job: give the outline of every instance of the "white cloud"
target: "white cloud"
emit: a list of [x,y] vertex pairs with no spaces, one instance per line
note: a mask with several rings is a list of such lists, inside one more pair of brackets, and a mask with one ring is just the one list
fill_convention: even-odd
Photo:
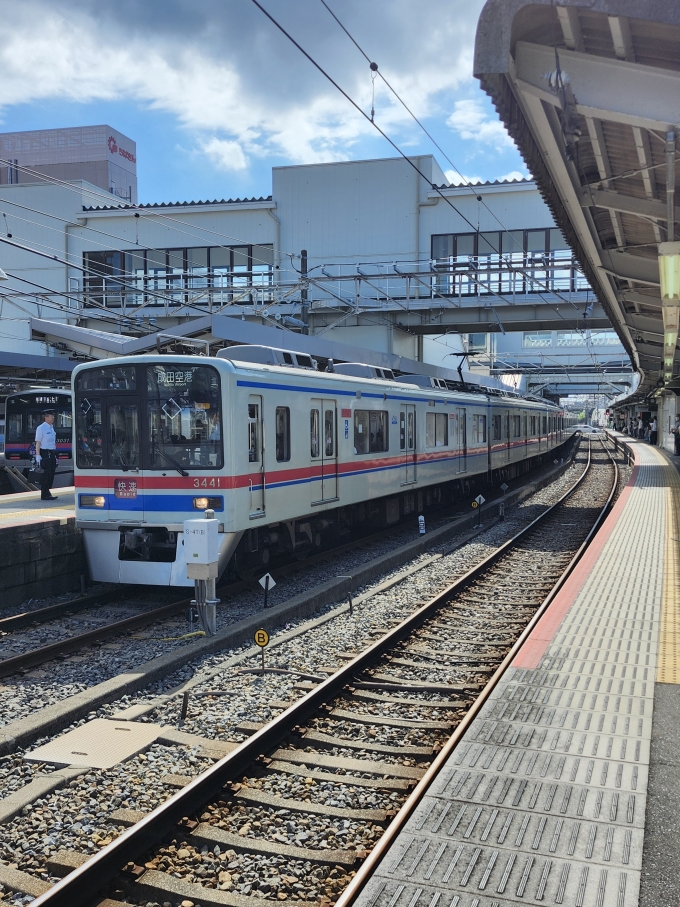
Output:
[[496,178],[501,181],[516,181],[520,180],[529,179],[530,175],[528,171],[522,172],[515,170]]
[[474,140],[484,145],[488,145],[500,151],[509,148],[514,148],[514,143],[499,120],[490,118],[481,101],[476,99],[456,100],[454,107],[454,111],[447,120],[447,125],[465,140]]
[[469,184],[478,184],[485,181],[479,176],[460,175],[456,170],[446,170],[445,175],[448,181],[452,185],[457,186]]
[[[172,0],[117,0],[116,5],[75,0],[0,0],[13,25],[0,33],[0,116],[14,105],[55,99],[79,102],[124,101],[171,114],[181,126],[192,132],[193,146],[221,170],[244,171],[250,157],[280,156],[304,164],[348,157],[354,144],[374,132],[373,128],[252,5],[229,0]],[[388,18],[379,0],[345,0],[340,16],[419,118],[441,114],[442,99],[469,82],[474,31],[482,0],[473,0],[463,9],[444,0],[434,0],[422,7],[409,0],[392,0]],[[371,107],[371,83],[367,65],[320,4],[311,13],[304,0],[289,0],[276,6],[276,16],[367,112]],[[376,82],[376,120],[391,136],[408,138],[416,127],[379,78]],[[458,103],[450,121],[454,128],[471,129],[471,111]],[[483,129],[502,128],[489,122]]]
[[211,159],[218,169],[229,171],[234,171],[245,170],[247,167],[247,160],[240,145],[236,141],[222,140],[214,137],[202,144],[202,148],[206,155]]

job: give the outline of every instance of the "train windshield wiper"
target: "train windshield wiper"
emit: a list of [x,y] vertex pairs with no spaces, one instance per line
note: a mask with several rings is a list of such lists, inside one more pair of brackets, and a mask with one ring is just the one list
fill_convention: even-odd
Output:
[[154,447],[159,454],[178,471],[180,475],[184,477],[188,477],[189,473],[178,463],[174,459],[164,452],[158,444],[154,442]]

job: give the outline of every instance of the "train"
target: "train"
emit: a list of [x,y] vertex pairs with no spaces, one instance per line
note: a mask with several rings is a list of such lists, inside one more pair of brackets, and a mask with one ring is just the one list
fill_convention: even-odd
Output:
[[184,521],[212,509],[220,523],[219,575],[232,564],[240,576],[253,576],[279,556],[302,558],[326,544],[421,513],[489,484],[498,484],[553,456],[572,432],[562,408],[549,402],[419,375],[395,377],[390,370],[360,363],[344,363],[320,372],[313,357],[270,347],[240,346],[219,351],[215,357],[163,354],[124,357],[78,365],[73,372],[76,521],[83,534],[90,575],[94,581],[189,587],[182,538]]
[[42,413],[47,407],[55,409],[55,421],[57,465],[53,487],[65,487],[74,485],[74,470],[72,452],[73,414],[73,394],[68,390],[51,388],[33,389],[9,394],[6,399],[5,410],[5,459],[8,465],[18,468],[25,478],[29,480],[35,454],[35,435],[37,426],[43,421]]

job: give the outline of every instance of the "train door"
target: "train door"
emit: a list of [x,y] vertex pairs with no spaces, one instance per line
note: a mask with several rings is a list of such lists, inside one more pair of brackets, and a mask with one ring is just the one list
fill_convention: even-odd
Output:
[[522,431],[524,458],[528,458],[528,418],[527,413],[522,413]]
[[505,410],[503,414],[503,428],[505,444],[506,457],[506,461],[510,461],[511,441],[510,435],[511,427],[510,413],[509,410]]
[[338,499],[337,429],[337,421],[336,404],[334,400],[316,398],[311,400],[310,431],[312,468],[316,479],[312,487],[312,503],[321,503]]
[[[140,465],[140,418],[138,398],[129,396],[106,396],[105,431],[109,478],[112,478],[110,509],[115,511],[126,510],[136,520],[144,520],[144,497],[139,487]],[[114,517],[120,521],[120,512]]]
[[400,450],[404,458],[404,464],[402,484],[410,484],[416,482],[416,461],[417,457],[416,444],[416,408],[414,404],[405,404],[400,411]]
[[263,414],[263,400],[261,396],[251,395],[248,400],[248,459],[250,498],[250,519],[265,516],[265,492],[266,488],[265,467],[265,444]]
[[466,408],[457,408],[456,413],[458,426],[457,439],[458,459],[457,457],[458,473],[465,473],[467,470],[467,433]]

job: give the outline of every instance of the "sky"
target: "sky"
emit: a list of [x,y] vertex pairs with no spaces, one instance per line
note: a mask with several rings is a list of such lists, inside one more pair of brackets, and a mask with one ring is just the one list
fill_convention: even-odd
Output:
[[[271,194],[271,167],[394,156],[398,154],[250,0],[30,0],[0,0],[4,26],[0,34],[0,131],[108,124],[136,141],[140,202],[257,197]],[[526,167],[472,73],[475,28],[484,0],[326,0],[327,4],[447,154],[449,163],[391,94],[379,75],[373,83],[368,62],[319,0],[260,0],[263,6],[369,115],[374,96],[375,122],[407,154],[433,153],[450,181],[528,177]]]

